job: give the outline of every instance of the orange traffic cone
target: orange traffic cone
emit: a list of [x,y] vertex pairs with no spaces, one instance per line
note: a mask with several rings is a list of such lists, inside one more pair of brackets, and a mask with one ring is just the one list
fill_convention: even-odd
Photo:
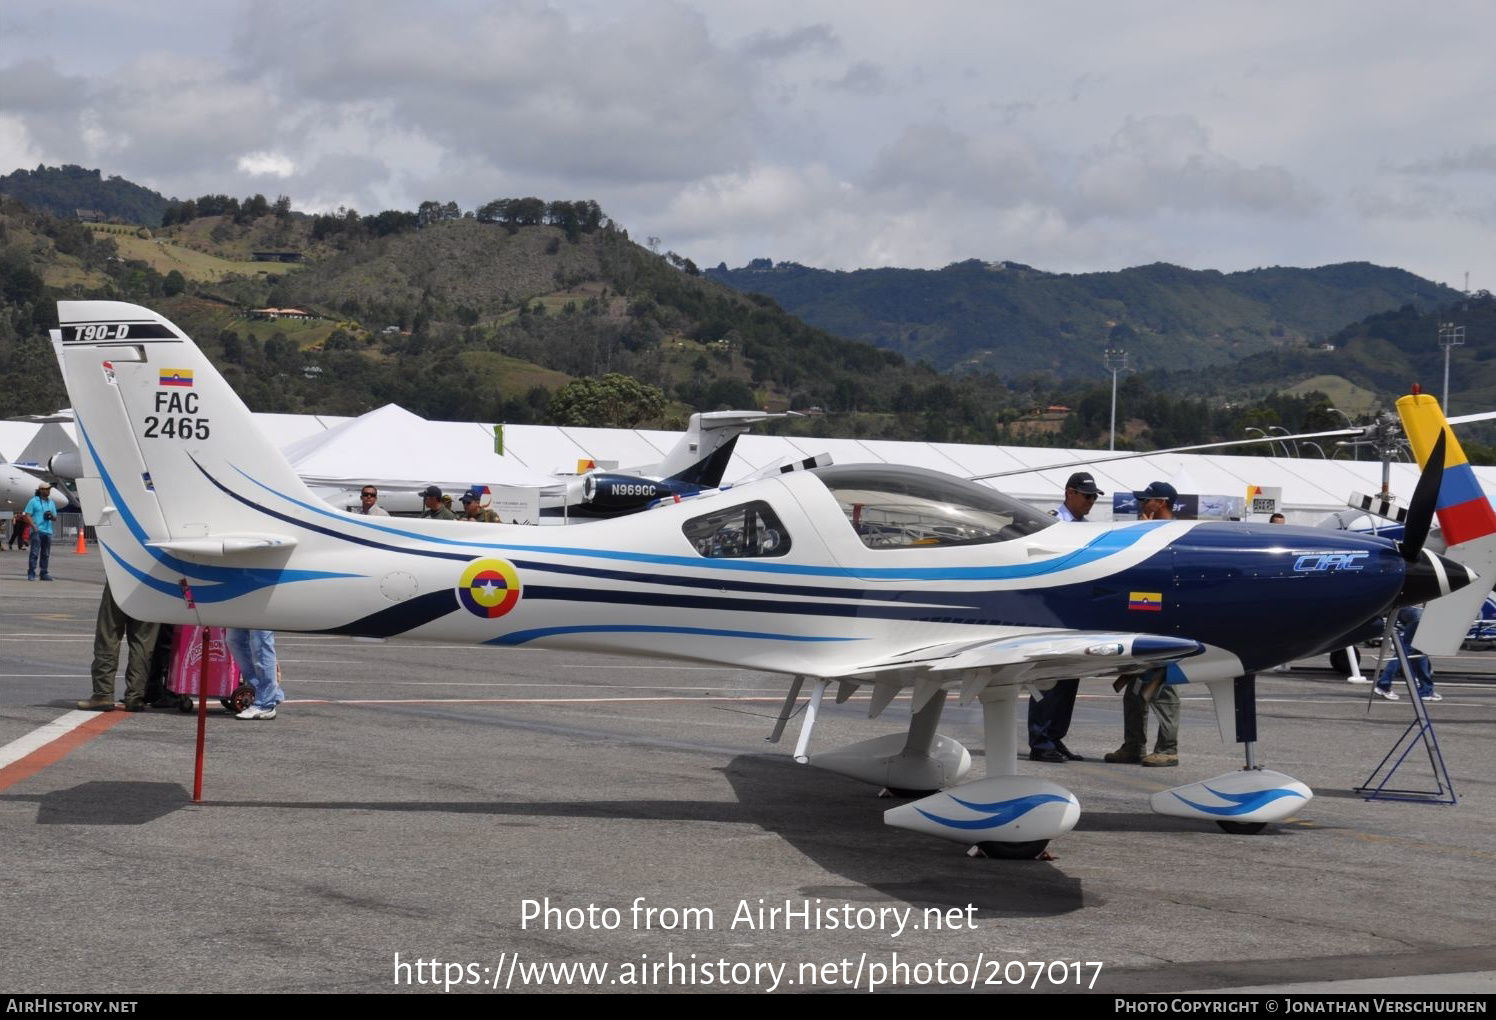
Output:
[[80,524],[77,534],[77,542],[75,552],[76,555],[86,555],[87,551],[84,527]]

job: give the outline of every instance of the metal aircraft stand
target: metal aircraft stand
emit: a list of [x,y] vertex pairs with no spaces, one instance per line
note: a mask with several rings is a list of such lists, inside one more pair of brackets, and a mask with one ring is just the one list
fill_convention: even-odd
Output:
[[[1389,623],[1388,634],[1397,654],[1408,697],[1413,705],[1415,717],[1363,784],[1353,789],[1366,800],[1391,800],[1455,805],[1457,800],[1451,779],[1423,700],[1419,694],[1407,653],[1400,636]],[[1388,786],[1394,775],[1421,742],[1427,754],[1437,789],[1405,789]],[[1368,690],[1368,701],[1375,696]]]

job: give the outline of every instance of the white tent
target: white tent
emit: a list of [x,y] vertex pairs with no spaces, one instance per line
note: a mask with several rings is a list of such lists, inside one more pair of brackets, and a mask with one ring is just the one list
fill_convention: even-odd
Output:
[[392,403],[291,443],[282,449],[299,475],[310,485],[347,488],[373,482],[382,489],[434,484],[449,492],[459,492],[474,484],[554,488],[556,479],[526,467],[514,458],[495,454],[492,427],[479,424],[428,421]]

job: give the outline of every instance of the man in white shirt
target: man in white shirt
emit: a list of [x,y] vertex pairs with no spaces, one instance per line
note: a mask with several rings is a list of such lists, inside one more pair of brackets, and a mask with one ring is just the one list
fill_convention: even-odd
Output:
[[[1078,690],[1078,679],[1065,679],[1059,681],[1038,700],[1031,698],[1028,711],[1029,760],[1053,763],[1085,760],[1082,756],[1071,751],[1062,741],[1068,731]],[[1051,513],[1061,521],[1084,522],[1101,492],[1089,472],[1076,472],[1067,480],[1063,503]]]
[[363,515],[371,516],[388,517],[389,513],[377,504],[378,493],[377,488],[370,483],[362,487],[360,496],[361,506],[358,512]]

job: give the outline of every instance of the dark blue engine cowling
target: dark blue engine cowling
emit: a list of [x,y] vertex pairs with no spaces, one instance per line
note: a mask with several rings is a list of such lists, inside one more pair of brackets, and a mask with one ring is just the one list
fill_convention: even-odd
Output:
[[1203,524],[1169,546],[1167,572],[1158,557],[1138,568],[1137,583],[1163,595],[1164,606],[1147,630],[1191,637],[1233,651],[1249,671],[1265,668],[1311,652],[1384,612],[1396,599],[1404,583],[1406,565],[1399,550],[1388,541],[1310,528]]
[[632,475],[595,472],[586,476],[583,483],[583,500],[596,516],[609,516],[637,511],[656,500],[677,495],[693,494],[702,490],[700,485],[675,479],[654,479]]

